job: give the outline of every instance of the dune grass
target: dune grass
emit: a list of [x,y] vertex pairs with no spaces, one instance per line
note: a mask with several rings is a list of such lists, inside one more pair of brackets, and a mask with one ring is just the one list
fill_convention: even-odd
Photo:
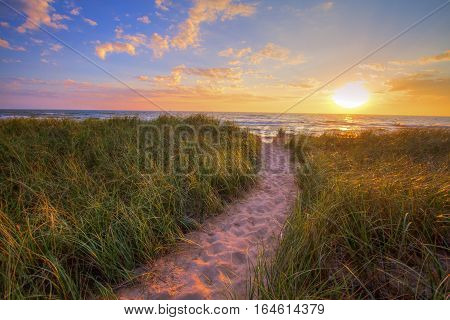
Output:
[[[112,287],[130,278],[135,267],[163,254],[188,230],[194,227],[205,218],[220,211],[224,203],[237,195],[255,181],[253,173],[258,164],[260,142],[257,137],[230,124],[221,124],[216,120],[200,116],[185,118],[164,117],[147,122],[132,118],[75,121],[69,120],[21,119],[0,120],[0,299],[78,299],[112,295]],[[141,158],[138,135],[140,127],[149,125],[161,129],[164,133],[159,143],[153,142],[146,158]],[[200,161],[186,171],[171,171],[162,165],[173,159],[175,168],[187,154]],[[173,129],[182,126],[190,128],[185,136],[171,140],[171,149],[165,145]],[[214,171],[201,160],[205,155],[213,159]],[[149,166],[142,166],[142,161],[152,162]],[[206,126],[217,130],[198,130]],[[160,155],[165,161],[156,160]]]
[[289,143],[298,164],[298,182],[300,190],[297,206],[288,221],[276,255],[272,263],[261,261],[257,264],[255,276],[251,283],[249,294],[252,298],[271,299],[448,299],[449,248],[450,130],[413,129],[387,133],[371,131],[351,132],[347,134],[329,133],[317,137],[297,135]]

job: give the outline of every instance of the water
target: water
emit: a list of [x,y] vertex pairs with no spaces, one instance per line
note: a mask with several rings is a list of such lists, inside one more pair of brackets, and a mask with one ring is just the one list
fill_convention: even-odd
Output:
[[[321,114],[285,114],[278,117],[278,114],[258,113],[231,113],[215,112],[213,113],[203,113],[220,119],[233,121],[240,126],[249,128],[250,131],[265,136],[274,136],[279,128],[284,128],[288,133],[305,132],[309,132],[313,134],[319,134],[329,130],[338,130],[343,131],[367,129],[377,129],[392,130],[404,128],[414,128],[418,127],[427,128],[431,127],[446,128],[450,128],[450,117],[399,116],[369,115],[343,115]],[[48,118],[66,118],[80,120],[88,118],[106,119],[113,117],[138,117],[142,119],[149,120],[153,119],[159,116],[162,112],[150,111],[118,111],[70,110],[5,110],[0,110],[0,119],[4,118],[19,117]],[[187,116],[200,112],[171,112],[171,114],[182,116]]]

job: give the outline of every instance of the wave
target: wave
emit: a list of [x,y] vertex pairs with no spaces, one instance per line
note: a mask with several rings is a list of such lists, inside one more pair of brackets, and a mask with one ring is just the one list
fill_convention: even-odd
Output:
[[[249,113],[229,113],[223,112],[217,113],[205,112],[203,113],[217,118],[224,121],[232,121],[241,126],[247,128],[254,133],[265,136],[274,136],[280,127],[284,128],[288,132],[309,132],[313,134],[319,134],[329,130],[339,130],[343,131],[354,130],[359,130],[367,128],[373,129],[396,130],[404,128],[450,128],[450,117],[393,116],[351,115],[297,114],[285,114],[281,115],[275,114]],[[156,118],[162,112],[154,111],[109,111],[87,110],[78,111],[74,110],[10,110],[0,110],[0,119],[32,117],[33,118],[66,118],[80,120],[90,118],[105,119],[115,117],[138,117],[142,119],[149,120]],[[200,113],[198,112],[175,112],[176,115],[185,116]]]

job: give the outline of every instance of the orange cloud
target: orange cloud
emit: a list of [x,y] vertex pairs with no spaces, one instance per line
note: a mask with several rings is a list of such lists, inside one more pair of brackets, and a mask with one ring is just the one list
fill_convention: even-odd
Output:
[[228,63],[228,64],[233,66],[240,65],[241,63],[241,61],[237,59],[233,59],[235,60],[230,60]]
[[321,83],[317,80],[313,78],[309,78],[305,79],[302,79],[298,81],[290,82],[288,85],[288,86],[296,88],[305,89],[312,89],[319,86],[320,84]]
[[183,71],[185,67],[183,64],[172,69],[171,74],[166,76],[157,76],[153,78],[154,81],[159,84],[170,86],[175,86],[181,83],[183,72]]
[[301,54],[294,56],[291,55],[291,51],[287,48],[279,46],[273,43],[267,43],[265,47],[258,51],[253,54],[250,58],[250,62],[253,64],[259,64],[265,59],[271,59],[280,61],[289,64],[300,64],[305,62],[305,60]]
[[367,64],[363,64],[359,66],[359,68],[373,71],[382,72],[380,71],[385,71],[386,69],[385,65],[384,65],[380,63],[371,63]]
[[125,34],[121,27],[116,27],[115,31],[117,39],[122,39],[132,43],[136,47],[141,45],[150,48],[153,52],[153,58],[161,58],[169,49],[169,41],[168,36],[162,37],[158,33],[154,33],[150,40],[145,34],[139,33],[133,35]]
[[[125,35],[121,26],[115,29],[117,39],[124,39],[131,43],[136,47],[142,45],[152,49],[154,58],[160,58],[172,48],[183,49],[192,46],[197,46],[199,40],[200,26],[203,22],[215,22],[219,17],[222,21],[230,19],[236,16],[247,16],[252,15],[255,9],[254,5],[238,4],[233,3],[233,0],[217,0],[213,1],[205,0],[196,0],[194,5],[189,11],[188,18],[178,26],[178,32],[171,40],[168,35],[162,36],[157,33],[153,33],[151,39],[142,33],[133,35]],[[245,48],[233,53],[239,58],[249,53],[252,50],[249,48]],[[156,1],[155,4],[160,9],[167,8],[168,1]],[[138,17],[138,21],[145,23],[151,23],[147,16]]]
[[248,47],[238,50],[232,48],[228,48],[219,52],[218,55],[224,57],[230,57],[232,56],[236,58],[240,58],[250,53],[253,50],[249,47]]
[[[175,67],[174,67],[169,75],[159,75],[154,77],[153,80],[156,84],[171,87],[180,85],[182,81],[185,76],[191,76],[209,79],[210,81],[204,81],[201,83],[207,83],[210,88],[215,84],[225,81],[229,81],[235,83],[241,81],[242,77],[242,70],[239,68],[203,68],[187,67],[184,65],[180,65]],[[150,77],[142,75],[137,78],[142,81],[148,81]]]
[[133,43],[135,45],[147,45],[148,41],[147,36],[141,33],[140,33],[133,35],[124,34],[124,32],[122,28],[120,27],[116,27],[115,31],[117,40],[118,39],[121,39],[126,40]]
[[169,41],[168,36],[163,37],[158,34],[159,33],[154,33],[152,36],[151,42],[150,42],[149,46],[153,51],[153,56],[156,58],[161,58],[169,49]]
[[238,68],[183,68],[182,70],[184,74],[198,76],[221,80],[228,80],[237,81],[241,80],[242,75],[242,71]]
[[[0,80],[0,94],[2,98],[0,102],[0,107],[27,107],[32,102],[34,107],[78,109],[82,108],[89,109],[121,109],[125,107],[129,110],[149,110],[156,109],[147,100],[131,91],[114,83],[102,83],[98,84],[68,79],[61,81],[57,81],[34,79],[21,79]],[[248,110],[256,111],[261,110],[261,105],[273,103],[277,98],[238,91],[226,92],[212,88],[206,83],[201,83],[193,86],[177,86],[153,89],[139,89],[140,93],[163,107],[170,106],[170,110],[197,110],[212,111],[211,106],[219,107],[223,110],[236,111],[242,110],[243,105],[247,106]]]
[[150,80],[148,76],[143,75],[139,75],[137,78],[138,80],[143,81],[148,81]]
[[134,55],[136,54],[135,50],[136,50],[135,46],[129,43],[111,42],[113,43],[106,43],[96,46],[96,53],[99,58],[103,60],[105,59],[107,54],[112,53],[127,53],[130,55]]
[[389,62],[392,64],[399,65],[425,65],[440,62],[450,61],[450,50],[446,50],[445,52],[438,54],[429,56],[425,56],[420,58],[416,60],[405,60],[393,61]]
[[178,26],[179,32],[175,35],[171,41],[171,46],[180,49],[185,49],[188,47],[197,45],[199,40],[200,25],[205,22],[215,22],[220,15],[222,21],[231,19],[236,16],[251,16],[255,11],[254,5],[240,4],[235,4],[230,0],[218,0],[214,1],[206,0],[197,0],[194,5],[189,11],[189,15],[187,19]]
[[232,48],[228,48],[219,52],[218,53],[219,56],[224,57],[229,57],[233,56],[234,52],[234,49]]
[[448,90],[450,87],[450,78],[446,77],[442,78],[434,77],[431,73],[427,72],[422,72],[391,79],[386,82],[386,84],[391,92],[404,92],[409,95],[416,96],[423,96],[446,97],[448,100]]
[[53,19],[49,14],[49,12],[54,10],[50,5],[54,0],[20,0],[21,6],[23,11],[27,16],[27,20],[20,26],[17,29],[18,32],[23,33],[27,30],[33,30],[38,29],[40,25],[45,25],[52,28],[57,29],[63,29],[67,30],[69,28],[67,26]]

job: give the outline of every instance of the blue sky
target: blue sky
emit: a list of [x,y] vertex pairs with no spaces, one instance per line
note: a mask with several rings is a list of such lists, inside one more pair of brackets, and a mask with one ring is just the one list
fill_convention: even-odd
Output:
[[[416,1],[361,1],[347,0],[325,1],[238,1],[226,0],[166,1],[141,0],[125,1],[75,0],[71,1],[31,0],[6,0],[8,4],[25,15],[19,15],[0,2],[0,108],[136,109],[155,109],[151,105],[69,49],[67,44],[165,108],[172,110],[240,111],[279,112],[385,41],[446,1],[440,0]],[[371,94],[370,102],[354,112],[364,113],[449,115],[450,5],[425,22],[345,75],[292,111],[330,113],[349,112],[334,105],[330,97],[335,89],[349,82],[361,81]],[[63,44],[39,29],[37,25],[61,40]]]

